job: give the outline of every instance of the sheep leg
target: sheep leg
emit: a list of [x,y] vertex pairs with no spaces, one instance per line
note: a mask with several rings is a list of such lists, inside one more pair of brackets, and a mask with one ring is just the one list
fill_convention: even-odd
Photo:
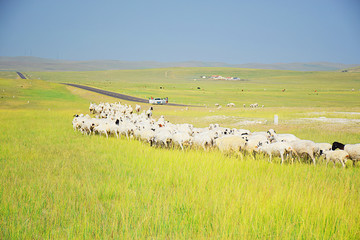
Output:
[[242,160],[243,160],[244,157],[242,152],[240,151],[238,152]]
[[272,154],[269,154],[270,158],[269,157],[269,162],[272,163]]
[[281,159],[281,164],[283,164],[284,160],[284,158],[283,153],[280,153]]
[[254,161],[255,159],[256,161],[255,157],[256,157],[255,153],[256,154],[253,150],[251,153],[250,151],[250,154]]
[[340,161],[343,167],[345,168],[346,166],[343,160],[341,158]]
[[312,153],[310,156],[313,161],[314,165],[316,165],[316,162],[314,157]]
[[205,141],[202,145],[202,146],[205,152],[206,150],[206,143]]

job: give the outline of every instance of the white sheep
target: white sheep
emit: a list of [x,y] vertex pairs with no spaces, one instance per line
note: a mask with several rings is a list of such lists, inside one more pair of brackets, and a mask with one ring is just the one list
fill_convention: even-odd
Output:
[[225,106],[230,107],[235,107],[235,104],[233,103],[229,103]]
[[273,142],[289,142],[293,141],[300,140],[299,138],[292,134],[277,134],[274,129],[269,129],[267,132],[269,140]]
[[137,104],[136,103],[135,110],[138,114],[141,110],[141,106]]
[[325,159],[327,160],[326,165],[328,165],[329,161],[333,161],[334,166],[335,168],[336,161],[340,162],[344,168],[345,166],[346,168],[346,162],[349,157],[349,153],[344,150],[338,150],[334,151],[326,150],[328,151],[324,151]]
[[146,116],[149,118],[153,117],[152,116],[152,110],[150,109],[149,108],[146,112]]
[[281,158],[281,164],[283,164],[284,160],[284,154],[287,153],[294,153],[296,156],[296,153],[292,147],[288,143],[284,142],[278,142],[274,143],[268,144],[263,144],[260,146],[258,148],[259,151],[268,154],[270,158],[269,161],[272,162],[272,156],[280,156]]
[[312,160],[315,166],[316,163],[314,155],[314,151],[316,146],[314,142],[309,140],[296,140],[289,142],[289,143],[299,156],[303,155],[304,154],[308,155]]
[[105,135],[107,139],[110,131],[110,130],[107,124],[101,124],[95,127],[94,128],[94,133],[98,133],[101,137],[102,134],[106,134]]
[[350,159],[353,161],[353,166],[355,166],[355,163],[358,161],[360,161],[360,143],[356,144],[348,144],[344,145],[344,144],[338,142],[334,142],[332,145],[332,150],[334,150],[338,148],[342,150],[348,151]]
[[186,145],[191,146],[192,138],[188,133],[184,132],[176,132],[172,137],[172,142],[175,144],[180,146],[183,151],[184,149],[184,144],[188,144]]
[[227,153],[234,152],[242,157],[241,150],[244,149],[245,146],[247,141],[241,137],[239,136],[223,136],[225,137],[217,138],[215,141],[216,146],[218,147],[221,152],[225,152]]
[[254,160],[256,152],[258,152],[258,146],[264,144],[269,143],[267,137],[259,132],[258,133],[258,134],[245,135],[241,137],[248,141],[245,144],[244,150],[245,152],[250,154]]
[[314,152],[316,156],[318,156],[322,155],[323,152],[331,150],[332,146],[330,143],[315,143],[315,147]]
[[193,144],[196,146],[201,146],[206,152],[206,150],[214,145],[215,138],[217,137],[217,133],[215,131],[207,130],[206,132],[202,132],[194,134],[193,135]]
[[164,128],[163,129],[157,130],[155,133],[154,140],[159,146],[164,145],[166,148],[170,144],[172,140],[172,136],[173,134],[168,129]]
[[360,143],[358,144],[346,144],[344,150],[348,152],[349,154],[350,159],[353,161],[353,165],[355,166],[355,163],[358,161],[360,161]]

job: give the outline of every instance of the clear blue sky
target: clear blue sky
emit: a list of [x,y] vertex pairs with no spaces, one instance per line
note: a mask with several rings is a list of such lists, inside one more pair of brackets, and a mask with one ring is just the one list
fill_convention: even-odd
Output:
[[234,63],[247,63],[304,62],[323,61],[353,64],[360,64],[360,0],[244,0],[103,0],[0,0],[0,56],[33,56],[57,59],[82,60],[109,59],[131,61],[145,61],[150,60],[166,62],[189,60]]

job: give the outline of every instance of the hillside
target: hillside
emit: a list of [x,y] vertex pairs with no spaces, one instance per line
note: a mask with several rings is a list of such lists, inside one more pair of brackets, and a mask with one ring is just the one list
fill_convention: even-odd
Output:
[[111,70],[134,69],[166,68],[171,67],[219,67],[240,68],[263,69],[282,70],[305,71],[335,71],[359,66],[355,64],[346,64],[322,62],[306,63],[278,63],[268,64],[258,63],[236,64],[231,64],[219,62],[205,62],[197,61],[175,62],[138,61],[101,60],[85,61],[76,61],[58,60],[25,56],[18,57],[0,57],[0,70],[32,71],[92,71]]

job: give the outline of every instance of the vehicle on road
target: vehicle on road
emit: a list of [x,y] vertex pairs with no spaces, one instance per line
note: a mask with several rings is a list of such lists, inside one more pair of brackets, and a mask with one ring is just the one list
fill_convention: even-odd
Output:
[[168,103],[168,97],[164,98],[155,98],[151,97],[150,99],[149,97],[149,102],[150,104],[163,105]]

